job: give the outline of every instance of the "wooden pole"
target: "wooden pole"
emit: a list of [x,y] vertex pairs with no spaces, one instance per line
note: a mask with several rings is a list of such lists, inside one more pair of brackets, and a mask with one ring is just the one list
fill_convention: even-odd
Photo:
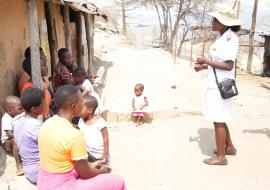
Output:
[[239,0],[235,0],[233,7],[233,9],[235,9],[237,5],[238,1]]
[[240,1],[238,1],[237,14],[237,18],[239,18],[240,10]]
[[69,50],[72,55],[72,41],[71,28],[69,12],[69,6],[65,5],[64,10],[64,21],[65,37],[65,42],[66,46]]
[[[249,38],[249,43],[252,45],[253,45],[254,41],[254,36],[256,24],[257,9],[258,5],[258,0],[255,0],[254,2],[254,6],[252,16],[252,24],[250,33]],[[248,62],[247,65],[247,72],[251,73],[252,67],[253,56],[254,50],[254,48],[255,47],[251,46],[249,48]]]
[[77,49],[78,61],[78,65],[79,67],[83,67],[84,69],[84,60],[83,43],[82,34],[83,36],[82,29],[82,18],[83,20],[82,14],[81,12],[77,12],[76,26],[77,30]]
[[190,62],[190,66],[192,66],[193,58],[193,43],[194,33],[192,30],[191,43],[191,51]]
[[125,0],[121,0],[122,10],[122,20],[123,30],[123,34],[125,37],[127,32],[126,23],[126,15],[125,4]]
[[178,34],[176,34],[175,40],[175,44],[174,47],[175,45],[174,50],[174,64],[176,64],[177,48]]
[[37,0],[27,0],[27,4],[29,20],[30,40],[31,60],[31,67],[32,81],[34,85],[34,87],[41,89],[43,89],[43,84],[41,74],[40,55],[40,49],[39,51],[40,43],[39,33],[38,16],[38,11]]
[[91,75],[92,73],[92,68],[94,57],[94,52],[93,54],[94,47],[94,43],[93,39],[94,35],[94,15],[89,15],[91,14],[84,13],[85,22],[86,34],[88,50],[88,75]]
[[207,28],[204,29],[203,40],[203,44],[202,55],[206,54],[205,53],[205,49],[207,36]]
[[58,45],[56,31],[54,17],[54,8],[55,4],[51,1],[48,3],[46,3],[46,18],[48,29],[48,35],[50,50],[51,59],[52,75],[54,75],[54,71],[55,67],[58,62],[58,55],[57,53]]

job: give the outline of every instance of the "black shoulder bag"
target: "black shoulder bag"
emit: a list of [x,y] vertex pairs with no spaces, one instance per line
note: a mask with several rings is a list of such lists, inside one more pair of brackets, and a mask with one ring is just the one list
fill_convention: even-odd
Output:
[[217,85],[221,95],[223,99],[228,99],[237,95],[238,95],[238,90],[236,86],[235,80],[233,79],[226,78],[226,79],[219,83],[218,80],[216,72],[216,70],[213,66],[213,69]]

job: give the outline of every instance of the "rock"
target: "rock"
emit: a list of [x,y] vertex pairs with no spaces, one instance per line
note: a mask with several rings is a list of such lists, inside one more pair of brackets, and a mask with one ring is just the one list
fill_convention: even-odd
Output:
[[173,89],[176,89],[176,85],[174,85],[170,87]]

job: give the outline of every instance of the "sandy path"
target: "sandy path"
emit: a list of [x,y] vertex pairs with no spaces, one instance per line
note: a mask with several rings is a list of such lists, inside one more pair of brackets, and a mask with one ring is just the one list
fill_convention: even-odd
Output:
[[[211,123],[206,122],[202,116],[182,114],[178,117],[166,119],[160,118],[139,128],[135,127],[133,123],[109,123],[111,148],[114,171],[123,176],[127,183],[129,190],[156,190],[197,189],[207,190],[222,189],[240,189],[251,190],[256,189],[265,190],[270,188],[269,174],[270,170],[270,130],[269,126],[270,118],[270,92],[259,85],[262,78],[241,74],[237,80],[240,93],[238,97],[234,99],[235,117],[234,121],[229,124],[234,142],[238,150],[237,157],[228,157],[229,165],[224,167],[204,165],[202,159],[211,155],[215,147],[214,132]],[[138,81],[145,83],[147,94],[154,110],[178,109],[179,111],[194,110],[200,111],[204,92],[204,80],[205,74],[194,73],[192,69],[186,61],[178,60],[179,64],[173,65],[170,55],[158,49],[135,49],[131,47],[121,46],[103,57],[112,61],[113,65],[108,72],[106,86],[102,94],[105,99],[105,107],[109,110],[125,112],[130,110],[130,100],[133,94],[133,85]],[[177,85],[176,90],[171,89],[171,85]]]

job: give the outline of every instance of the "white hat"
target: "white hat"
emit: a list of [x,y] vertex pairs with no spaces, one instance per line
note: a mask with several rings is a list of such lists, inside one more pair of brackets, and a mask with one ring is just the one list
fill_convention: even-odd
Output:
[[227,9],[223,10],[220,10],[216,12],[209,13],[209,15],[215,18],[222,24],[226,26],[239,26],[241,25],[241,21],[237,18],[237,12],[232,9]]

